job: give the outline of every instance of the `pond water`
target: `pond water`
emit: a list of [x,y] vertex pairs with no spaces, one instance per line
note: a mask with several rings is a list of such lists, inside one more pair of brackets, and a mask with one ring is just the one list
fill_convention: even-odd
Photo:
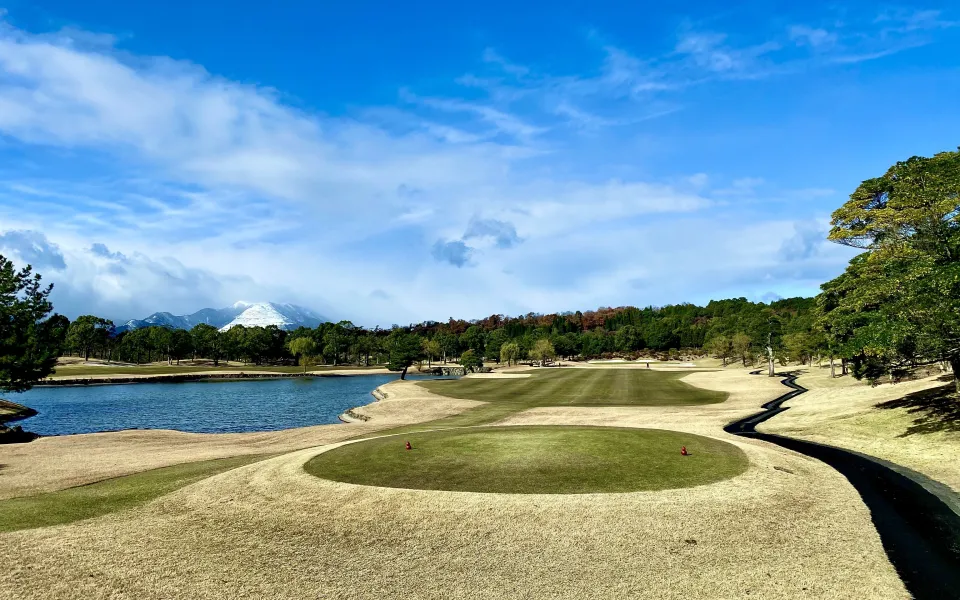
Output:
[[[376,387],[399,378],[398,375],[364,375],[335,377],[291,378],[272,380],[213,381],[58,387],[39,387],[20,394],[10,394],[7,399],[34,408],[39,414],[16,423],[25,429],[43,435],[60,435],[132,429],[172,429],[189,432],[213,433],[267,431],[339,422],[338,416],[348,409],[375,401],[371,394]],[[408,375],[408,379],[437,379],[433,377]]]

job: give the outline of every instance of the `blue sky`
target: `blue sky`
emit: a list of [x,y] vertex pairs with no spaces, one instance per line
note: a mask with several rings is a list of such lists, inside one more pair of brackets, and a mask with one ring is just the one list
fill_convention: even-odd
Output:
[[823,240],[831,213],[864,178],[880,175],[894,161],[956,148],[960,142],[960,11],[945,4],[684,3],[682,8],[609,2],[497,3],[451,7],[450,3],[313,3],[40,1],[7,3],[0,25],[0,252],[20,263],[31,262],[55,287],[56,308],[72,317],[92,311],[119,321],[161,310],[183,313],[244,299],[301,303],[329,316],[371,325],[435,319],[710,300],[734,295],[756,299],[816,294],[819,284],[841,272],[851,252]]

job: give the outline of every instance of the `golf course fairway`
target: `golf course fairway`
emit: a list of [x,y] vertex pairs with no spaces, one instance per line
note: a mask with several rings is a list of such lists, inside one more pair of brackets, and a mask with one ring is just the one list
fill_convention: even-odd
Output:
[[[579,426],[513,426],[438,430],[375,438],[345,445],[316,456],[305,465],[307,472],[325,479],[361,485],[411,489],[524,494],[572,494],[646,491],[697,486],[731,478],[744,472],[748,464],[747,456],[737,447],[722,441],[693,434],[653,429]],[[681,447],[686,447],[689,455],[681,456]],[[411,449],[404,447],[409,440]]]

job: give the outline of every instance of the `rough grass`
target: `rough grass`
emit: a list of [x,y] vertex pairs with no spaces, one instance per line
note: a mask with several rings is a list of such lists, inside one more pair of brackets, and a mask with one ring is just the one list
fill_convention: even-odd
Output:
[[448,397],[486,402],[487,404],[430,425],[447,427],[472,426],[492,423],[527,409],[550,406],[687,406],[720,403],[727,399],[728,393],[702,389],[679,381],[691,372],[667,372],[642,369],[607,369],[569,368],[565,369],[541,369],[532,371],[530,377],[511,379],[466,378],[457,380],[442,380],[422,382],[417,384],[434,393]]
[[142,504],[187,485],[225,471],[263,459],[265,455],[255,455],[188,463],[161,468],[53,492],[24,497],[0,500],[0,532],[58,525],[98,516]]
[[[567,494],[625,492],[691,487],[730,478],[745,471],[749,463],[744,452],[732,444],[687,433],[650,429],[564,426],[488,427],[415,433],[408,436],[388,436],[346,445],[318,455],[305,465],[306,471],[319,477],[348,483],[397,488],[477,492]],[[681,446],[686,446],[690,456],[680,455]],[[410,441],[413,448],[406,451],[404,441]]]
[[[951,387],[938,376],[893,384],[885,383],[875,386],[858,382],[849,377],[830,379],[829,369],[799,367],[798,383],[811,391],[786,402],[788,410],[761,424],[758,430],[836,446],[874,456],[915,470],[960,492],[960,411],[956,407],[960,400],[951,397]],[[838,387],[838,382],[846,383],[846,387]]]

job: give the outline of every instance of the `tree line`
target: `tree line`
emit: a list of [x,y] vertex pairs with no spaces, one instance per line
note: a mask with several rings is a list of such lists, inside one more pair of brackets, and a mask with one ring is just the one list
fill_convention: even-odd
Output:
[[687,304],[639,309],[634,307],[604,308],[594,311],[546,315],[532,314],[516,317],[497,315],[474,321],[427,322],[388,329],[358,327],[348,320],[285,332],[275,326],[259,327],[236,326],[222,332],[209,325],[199,324],[189,331],[156,326],[117,332],[111,321],[91,315],[82,316],[68,325],[64,351],[79,357],[138,363],[204,358],[217,365],[221,360],[240,361],[258,365],[299,362],[338,365],[388,364],[401,346],[414,362],[462,361],[464,353],[481,360],[510,363],[525,359],[543,362],[555,358],[585,358],[655,356],[665,359],[701,353],[705,347],[723,355],[727,339],[733,339],[740,354],[758,354],[772,332],[779,349],[782,336],[808,332],[813,325],[813,299],[794,298],[766,304],[740,299],[714,301],[703,307]]

